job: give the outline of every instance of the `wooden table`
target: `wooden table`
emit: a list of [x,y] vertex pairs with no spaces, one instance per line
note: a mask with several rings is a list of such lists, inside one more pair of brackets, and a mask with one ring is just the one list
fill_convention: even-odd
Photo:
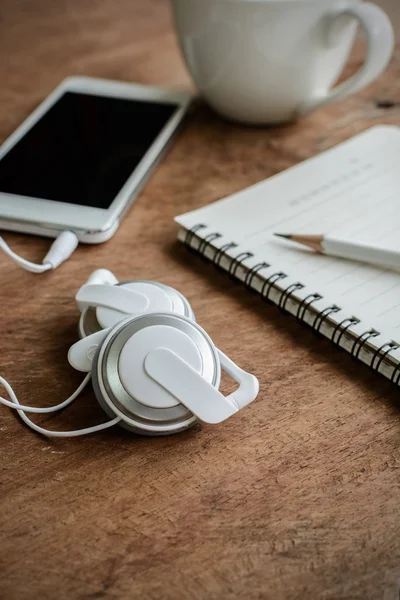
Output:
[[[400,124],[400,57],[399,50],[388,71],[378,83],[356,97],[320,111],[295,125],[269,129],[242,128],[220,120],[200,102],[171,150],[146,187],[115,237],[105,245],[80,247],[71,260],[55,272],[39,276],[28,274],[0,255],[1,317],[1,374],[9,380],[23,402],[46,406],[68,397],[82,378],[67,365],[67,347],[77,339],[78,314],[73,294],[94,268],[111,268],[120,279],[143,278],[161,281],[180,289],[193,303],[198,319],[222,349],[260,378],[260,399],[236,417],[217,427],[200,427],[173,437],[149,439],[135,437],[118,428],[83,438],[52,441],[30,432],[8,408],[0,408],[1,472],[0,597],[7,600],[77,598],[209,599],[335,599],[389,600],[398,598],[400,570],[400,419],[398,390],[271,306],[267,306],[177,244],[173,216],[246,187],[378,123]],[[166,0],[38,0],[31,2],[3,0],[1,11],[0,139],[4,139],[66,75],[82,74],[146,83],[188,87],[189,81],[177,49]],[[90,390],[60,416],[36,418],[50,428],[68,429],[101,422],[104,418]],[[35,261],[43,258],[48,240],[6,233],[4,237],[15,250]],[[349,69],[360,64],[357,52]]]

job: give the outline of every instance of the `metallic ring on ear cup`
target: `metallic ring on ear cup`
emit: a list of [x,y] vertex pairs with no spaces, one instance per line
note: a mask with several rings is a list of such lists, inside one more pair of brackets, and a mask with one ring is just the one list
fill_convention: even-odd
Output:
[[88,307],[82,312],[79,321],[79,325],[78,327],[79,331],[79,335],[81,339],[102,329],[98,322],[96,314],[96,309],[92,307]]
[[[168,294],[177,313],[190,319],[195,321],[195,316],[189,302],[180,292],[169,286],[156,282],[148,280],[135,280],[131,281],[126,281],[116,284],[116,287],[132,283],[141,283],[150,284],[158,287]],[[82,313],[79,322],[79,334],[81,338],[83,338],[102,329],[96,315],[96,308],[92,307],[87,307]]]
[[[170,313],[153,313],[126,319],[113,328],[98,349],[93,362],[92,374],[94,390],[99,403],[106,413],[112,417],[121,416],[124,427],[134,432],[146,435],[158,435],[174,433],[186,429],[198,421],[196,416],[179,402],[172,406],[156,408],[152,398],[149,398],[150,404],[146,404],[129,394],[123,383],[120,373],[120,363],[125,345],[137,335],[146,335],[146,329],[157,327],[177,330],[189,338],[188,343],[198,352],[202,377],[218,389],[220,384],[221,370],[217,350],[208,335],[194,322],[186,318]],[[132,355],[132,367],[139,354],[135,351]]]

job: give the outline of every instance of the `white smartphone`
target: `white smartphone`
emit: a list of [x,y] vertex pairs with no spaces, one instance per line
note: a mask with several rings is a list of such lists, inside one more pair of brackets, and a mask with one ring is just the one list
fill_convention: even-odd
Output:
[[73,77],[65,80],[26,120],[4,143],[0,149],[0,229],[9,230],[54,237],[66,229],[74,231],[81,242],[98,243],[108,240],[115,232],[121,220],[134,200],[179,126],[190,104],[191,96],[184,92],[166,90],[144,86],[83,77]]

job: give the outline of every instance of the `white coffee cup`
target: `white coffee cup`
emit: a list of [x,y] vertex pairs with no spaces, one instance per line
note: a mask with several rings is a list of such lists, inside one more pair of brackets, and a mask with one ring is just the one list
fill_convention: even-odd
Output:
[[[393,51],[394,35],[389,18],[379,6],[359,0],[172,0],[174,20],[182,51],[189,70],[200,92],[217,112],[232,120],[253,124],[265,124],[289,121],[318,107],[343,98],[357,92],[375,80],[385,69]],[[351,51],[358,23],[366,34],[368,47],[365,61],[357,73],[336,87],[332,87],[342,71]]]

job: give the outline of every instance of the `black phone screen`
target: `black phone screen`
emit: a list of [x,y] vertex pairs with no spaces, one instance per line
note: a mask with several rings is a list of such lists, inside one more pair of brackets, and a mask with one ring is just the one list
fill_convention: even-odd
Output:
[[107,209],[168,121],[179,108],[179,104],[126,99],[66,92],[0,161],[0,192]]

